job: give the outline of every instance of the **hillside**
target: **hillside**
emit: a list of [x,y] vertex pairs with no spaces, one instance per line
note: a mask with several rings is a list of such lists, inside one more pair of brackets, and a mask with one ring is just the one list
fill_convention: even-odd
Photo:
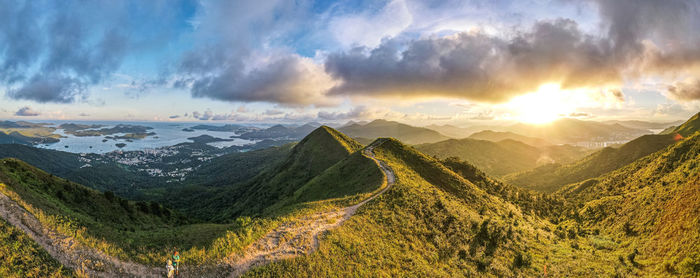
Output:
[[339,128],[338,131],[343,133],[352,138],[359,137],[373,139],[381,137],[391,137],[396,138],[408,144],[412,144],[431,143],[449,139],[447,136],[443,135],[436,131],[425,128],[412,126],[392,121],[380,120],[375,120],[365,125],[355,124]]
[[681,135],[685,137],[692,136],[696,131],[700,131],[700,112],[696,114],[687,121],[679,126],[673,129],[672,134],[676,133]]
[[[278,164],[268,168],[250,180],[216,188],[206,188],[197,192],[190,190],[176,193],[172,200],[184,200],[173,205],[197,217],[218,221],[234,218],[241,215],[253,215],[261,213],[264,209],[280,201],[290,195],[327,169],[361,148],[359,143],[331,128],[323,126],[316,129],[294,146],[286,157]],[[199,202],[195,200],[210,200],[207,202]]]
[[511,132],[500,132],[489,130],[483,130],[485,131],[478,132],[471,135],[468,138],[480,140],[484,140],[496,142],[508,139],[509,140],[519,141],[532,146],[543,146],[554,145],[544,139],[524,136]]
[[578,161],[568,164],[545,165],[531,170],[506,176],[505,180],[513,184],[526,188],[543,192],[553,192],[563,185],[577,182],[602,175],[622,167],[640,158],[660,150],[676,142],[676,133],[691,134],[700,130],[698,113],[674,130],[678,131],[667,134],[653,135],[645,135],[631,141],[617,148],[608,147],[598,151]]
[[[134,202],[123,199],[110,192],[102,193],[67,180],[56,177],[16,159],[1,159],[0,164],[0,192],[22,206],[40,219],[45,228],[76,237],[77,241],[89,246],[99,247],[117,256],[126,257],[136,252],[154,249],[159,253],[167,250],[159,250],[165,246],[173,246],[177,240],[163,238],[162,231],[172,229],[190,223],[188,219],[174,211],[154,202]],[[202,238],[179,242],[181,246],[189,248]]]
[[0,267],[0,277],[75,277],[72,270],[64,267],[57,261],[48,254],[45,250],[19,229],[7,223],[4,219],[0,219],[0,261],[4,262]]
[[541,138],[556,144],[561,144],[596,141],[615,141],[632,139],[651,132],[645,129],[638,129],[626,127],[620,124],[608,124],[592,121],[587,121],[564,118],[548,124],[540,125],[525,124],[521,123],[505,127],[497,131],[508,131],[530,137]]
[[518,141],[506,140],[495,142],[467,138],[459,140],[453,139],[430,144],[421,144],[416,146],[417,149],[429,155],[443,159],[449,157],[456,157],[469,162],[490,175],[500,176],[516,172],[532,169],[538,166],[555,162],[564,163],[576,160],[582,157],[586,154],[586,150],[582,148],[569,146],[560,146],[534,147]]
[[662,149],[675,142],[673,135],[645,135],[623,145],[619,148],[607,147],[592,154],[578,161],[568,164],[556,164],[546,165],[527,171],[519,173],[514,173],[503,178],[508,182],[526,188],[542,192],[553,192],[563,185],[580,181],[599,176],[624,166],[640,158]]
[[570,213],[577,216],[582,226],[590,230],[599,230],[604,234],[614,237],[627,252],[627,256],[635,271],[645,273],[656,273],[651,276],[678,274],[689,277],[700,274],[700,249],[697,248],[700,241],[700,144],[700,133],[675,144],[606,175],[563,187],[557,194],[567,199]]
[[209,186],[222,186],[229,185],[249,180],[269,166],[277,164],[288,155],[294,144],[287,144],[282,146],[244,152],[236,152],[220,156],[213,159],[187,175],[186,180],[186,184],[191,184]]
[[[395,140],[389,140],[377,146],[375,153],[379,159],[386,162],[396,175],[396,182],[392,188],[374,201],[367,204],[342,226],[332,231],[322,239],[318,251],[310,255],[270,264],[253,270],[244,276],[249,277],[298,276],[317,277],[332,273],[339,276],[428,276],[432,277],[451,276],[472,276],[487,273],[492,275],[513,276],[517,274],[534,275],[538,271],[522,265],[536,262],[527,249],[529,239],[534,237],[530,228],[537,225],[517,208],[489,195],[469,181],[446,168],[439,162]],[[404,262],[411,262],[407,268]]]

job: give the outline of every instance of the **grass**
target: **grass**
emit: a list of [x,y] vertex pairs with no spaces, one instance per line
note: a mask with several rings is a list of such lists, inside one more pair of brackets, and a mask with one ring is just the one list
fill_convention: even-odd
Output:
[[6,222],[4,219],[0,219],[0,263],[0,277],[74,277],[72,270],[63,267],[59,262],[54,259],[40,246],[20,230]]

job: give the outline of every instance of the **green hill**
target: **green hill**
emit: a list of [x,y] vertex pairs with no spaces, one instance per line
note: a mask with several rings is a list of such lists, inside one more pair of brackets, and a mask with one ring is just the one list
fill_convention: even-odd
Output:
[[412,144],[431,143],[449,139],[448,137],[443,135],[436,131],[426,128],[412,126],[392,121],[380,120],[375,120],[365,125],[355,124],[339,128],[339,131],[353,138],[357,137],[374,139],[381,137],[391,137],[396,138],[408,144]]
[[186,184],[192,184],[210,186],[224,186],[246,181],[263,171],[265,168],[278,163],[288,155],[294,144],[287,144],[282,146],[244,152],[236,152],[220,156],[213,159],[187,175]]
[[516,172],[532,169],[540,165],[556,162],[563,163],[573,161],[582,157],[586,154],[586,149],[566,145],[560,146],[534,147],[518,141],[510,140],[504,140],[496,142],[466,138],[461,140],[452,139],[435,143],[416,145],[417,149],[429,155],[435,156],[439,158],[456,157],[469,162],[490,175],[500,176]]
[[700,241],[700,146],[700,133],[675,144],[606,175],[601,177],[566,186],[556,193],[568,200],[570,214],[574,214],[582,226],[617,238],[628,254],[628,261],[637,269],[653,276],[663,276],[677,274],[690,277],[700,274],[700,249],[697,248]]
[[645,135],[623,145],[619,148],[607,147],[571,164],[555,164],[542,166],[525,172],[508,175],[504,179],[510,183],[526,188],[542,192],[553,192],[563,185],[580,181],[602,175],[626,165],[642,157],[662,149],[675,142],[673,135]]
[[597,141],[615,141],[635,138],[650,132],[645,129],[639,129],[631,128],[618,124],[607,124],[598,122],[564,118],[548,124],[540,125],[525,124],[521,123],[506,127],[504,127],[499,131],[508,131],[530,137],[541,138],[550,142],[558,144]]
[[[135,252],[175,245],[177,241],[173,239],[163,239],[161,232],[182,226],[191,222],[178,213],[155,202],[134,202],[123,199],[110,192],[101,193],[97,191],[64,179],[56,177],[16,159],[1,159],[0,164],[0,192],[7,196],[24,207],[39,218],[47,228],[66,233],[89,246],[100,247],[119,257],[127,257]],[[192,246],[192,242],[182,241],[183,246]]]
[[568,164],[545,165],[531,170],[506,176],[505,180],[513,184],[542,192],[553,192],[563,185],[577,182],[602,175],[624,166],[640,158],[660,150],[676,142],[676,133],[686,136],[700,130],[698,116],[700,112],[675,129],[676,131],[667,134],[651,135],[645,135],[631,141],[617,148],[608,147],[594,153],[578,161]]
[[[234,218],[241,215],[255,215],[260,213],[266,208],[286,198],[324,171],[345,158],[362,147],[358,142],[331,128],[323,126],[313,131],[293,147],[287,156],[278,164],[268,168],[249,181],[232,184],[218,188],[209,188],[195,192],[191,190],[180,192],[170,199],[181,200],[178,204],[172,204],[192,215],[200,218],[221,221]],[[205,203],[197,200],[210,200]]]
[[547,146],[553,144],[541,138],[528,137],[511,132],[500,132],[489,130],[485,130],[480,132],[475,133],[469,136],[470,139],[484,140],[496,142],[508,139],[518,141],[533,146]]
[[440,162],[394,140],[388,140],[374,149],[378,158],[386,162],[396,175],[396,182],[390,190],[364,206],[349,220],[340,227],[329,232],[322,240],[318,251],[312,254],[267,265],[253,270],[244,276],[248,277],[299,276],[311,277],[333,276],[355,276],[434,277],[496,275],[500,276],[535,275],[538,270],[528,267],[537,260],[530,252],[535,239],[533,227],[538,227],[538,222],[517,208],[490,194],[447,168]]

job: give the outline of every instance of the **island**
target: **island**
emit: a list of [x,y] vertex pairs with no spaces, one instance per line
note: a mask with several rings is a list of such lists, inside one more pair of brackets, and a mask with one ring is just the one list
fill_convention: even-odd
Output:
[[195,143],[203,143],[203,144],[216,142],[220,142],[233,141],[233,139],[229,139],[219,138],[208,135],[199,135],[201,136],[187,138],[188,140],[192,140]]

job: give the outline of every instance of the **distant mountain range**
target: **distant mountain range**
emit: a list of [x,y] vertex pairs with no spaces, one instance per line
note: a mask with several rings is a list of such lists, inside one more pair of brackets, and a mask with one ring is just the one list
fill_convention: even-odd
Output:
[[422,144],[414,146],[422,152],[442,159],[450,157],[456,157],[472,164],[490,175],[501,176],[511,173],[532,169],[538,166],[553,163],[565,163],[574,161],[581,158],[589,152],[585,148],[567,145],[555,146],[554,145],[537,147],[526,144],[520,141],[516,141],[511,139],[505,139],[497,142],[467,138],[463,139],[452,139],[430,144]]
[[552,192],[564,185],[603,175],[626,165],[640,158],[663,149],[679,140],[678,135],[688,137],[700,130],[699,112],[684,123],[665,134],[653,135],[644,135],[617,148],[607,147],[596,152],[579,161],[568,164],[557,164],[542,166],[533,170],[515,174],[505,177],[508,182],[527,188],[544,192]]
[[485,140],[496,142],[504,140],[513,140],[522,142],[529,145],[536,146],[546,146],[553,145],[552,143],[540,138],[529,137],[520,135],[512,132],[500,132],[489,130],[485,130],[480,132],[474,133],[468,137],[472,139]]
[[398,139],[408,144],[432,143],[448,139],[448,137],[436,131],[430,129],[413,126],[392,121],[382,120],[375,120],[363,125],[359,124],[355,124],[344,126],[338,129],[341,132],[353,138],[366,138],[372,140],[381,137],[390,137]]

